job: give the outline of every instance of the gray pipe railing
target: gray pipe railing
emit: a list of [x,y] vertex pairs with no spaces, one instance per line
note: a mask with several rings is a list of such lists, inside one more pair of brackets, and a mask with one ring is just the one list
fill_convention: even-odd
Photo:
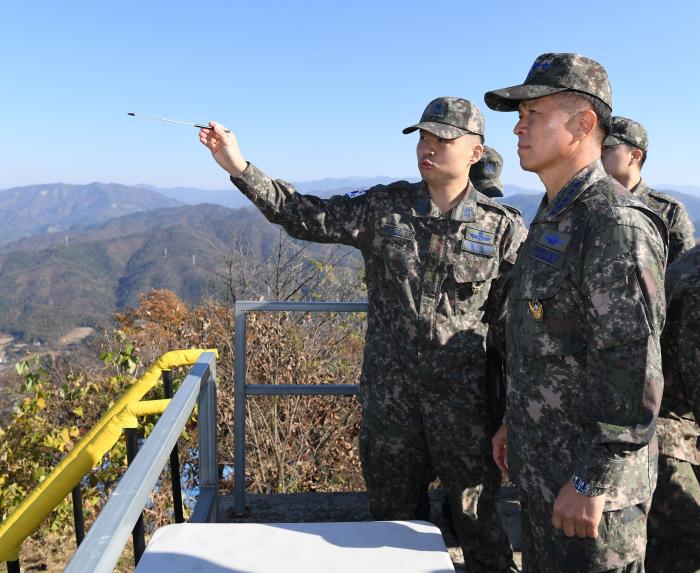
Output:
[[138,454],[117,485],[107,503],[83,540],[64,571],[69,573],[102,572],[112,572],[131,533],[179,437],[197,402],[199,403],[199,442],[200,492],[191,518],[192,522],[210,522],[216,520],[217,482],[216,432],[216,359],[214,353],[204,352],[191,368],[183,383],[141,447]]

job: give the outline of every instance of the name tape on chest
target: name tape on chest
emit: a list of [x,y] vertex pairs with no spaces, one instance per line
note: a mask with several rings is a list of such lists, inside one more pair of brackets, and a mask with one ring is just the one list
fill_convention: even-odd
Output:
[[564,254],[554,250],[550,249],[539,244],[536,244],[529,254],[529,256],[537,260],[545,263],[556,268],[561,268],[563,264]]
[[538,244],[557,251],[563,253],[565,252],[571,238],[570,234],[551,229],[544,229],[538,241]]
[[409,228],[405,227],[400,227],[393,225],[383,225],[380,230],[381,234],[385,236],[399,238],[408,241],[412,241],[415,235],[415,231]]
[[494,244],[495,236],[494,234],[489,232],[471,227],[467,227],[465,233],[466,239],[481,243],[488,244]]
[[490,257],[495,257],[497,253],[497,249],[496,246],[474,241],[469,239],[464,239],[461,244],[461,250],[473,253]]

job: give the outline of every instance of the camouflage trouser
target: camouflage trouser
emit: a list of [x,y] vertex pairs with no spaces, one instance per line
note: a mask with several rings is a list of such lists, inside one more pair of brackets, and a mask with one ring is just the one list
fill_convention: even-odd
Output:
[[646,565],[649,572],[660,572],[688,573],[700,571],[700,468],[687,462],[660,455],[658,480],[649,517]]
[[515,571],[510,544],[500,522],[495,506],[502,478],[491,457],[486,427],[486,411],[479,382],[472,383],[460,375],[449,381],[431,372],[428,385],[416,382],[416,371],[404,364],[394,367],[387,361],[380,378],[363,378],[360,395],[363,411],[360,439],[360,452],[373,518],[379,520],[398,520],[415,519],[419,501],[425,490],[426,468],[433,467],[443,484],[450,505],[456,531],[464,553],[468,571],[476,573],[495,573]]
[[551,521],[553,506],[540,496],[520,489],[523,542],[523,573],[595,573],[599,572],[630,573],[644,573],[644,550],[646,539],[646,517],[649,505],[643,504],[614,511],[605,512],[598,531],[599,535],[597,539],[587,538],[583,539],[566,537],[561,530],[554,528]]

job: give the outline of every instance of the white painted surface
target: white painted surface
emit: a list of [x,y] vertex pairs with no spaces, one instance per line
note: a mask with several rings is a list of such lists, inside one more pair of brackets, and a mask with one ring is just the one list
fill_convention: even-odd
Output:
[[260,524],[256,523],[179,524],[163,527],[154,534],[136,570],[137,573],[188,573],[195,572],[218,573],[391,573],[453,573],[454,569],[439,529],[430,523],[418,521],[385,522],[295,523]]

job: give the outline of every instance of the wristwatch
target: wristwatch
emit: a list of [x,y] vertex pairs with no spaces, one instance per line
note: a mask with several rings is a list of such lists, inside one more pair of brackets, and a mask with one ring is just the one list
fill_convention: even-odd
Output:
[[572,484],[576,492],[582,495],[589,497],[593,497],[602,495],[607,492],[604,488],[594,485],[579,476],[573,475],[571,479]]

